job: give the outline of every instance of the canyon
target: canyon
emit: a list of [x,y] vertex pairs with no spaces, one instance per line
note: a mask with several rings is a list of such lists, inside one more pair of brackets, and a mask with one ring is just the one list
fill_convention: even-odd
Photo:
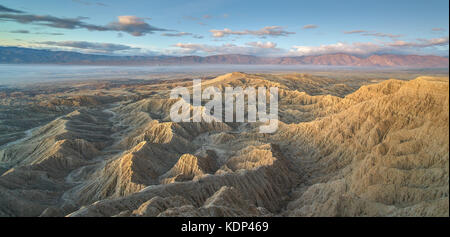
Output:
[[258,133],[262,122],[172,122],[169,115],[171,107],[178,99],[170,99],[170,90],[179,86],[192,90],[192,78],[186,77],[168,80],[155,80],[121,83],[113,81],[88,81],[59,85],[36,86],[25,90],[3,89],[0,99],[0,216],[114,216],[118,217],[225,216],[449,216],[449,76],[421,76],[414,79],[338,79],[325,76],[300,73],[252,73],[234,72],[216,76],[201,78],[204,86],[213,86],[222,90],[226,87],[277,87],[279,91],[278,129],[272,134]]

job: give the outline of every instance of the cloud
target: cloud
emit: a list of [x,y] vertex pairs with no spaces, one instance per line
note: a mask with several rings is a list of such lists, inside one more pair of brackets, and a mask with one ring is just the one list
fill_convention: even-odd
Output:
[[140,48],[138,48],[133,47],[129,46],[120,44],[104,43],[91,42],[83,41],[57,41],[59,42],[51,41],[47,41],[43,42],[38,42],[38,44],[43,45],[54,46],[68,48],[72,48],[86,50],[85,52],[106,53],[114,53],[118,51],[131,50],[135,50]]
[[289,51],[289,55],[294,56],[320,55],[327,54],[344,53],[358,55],[366,55],[384,53],[398,54],[407,53],[418,53],[421,49],[438,46],[448,46],[449,42],[449,37],[442,37],[444,38],[424,39],[420,39],[414,42],[398,41],[386,43],[357,42],[350,44],[340,42],[338,43],[325,45],[315,46],[293,46],[291,50]]
[[312,55],[333,54],[337,53],[358,54],[362,55],[366,54],[370,54],[378,51],[381,49],[379,45],[372,43],[358,43],[348,44],[340,42],[339,43],[326,45],[314,46],[293,46],[290,52],[291,56],[303,56]]
[[418,39],[418,42],[394,41],[396,42],[390,43],[388,44],[389,46],[398,47],[421,48],[423,48],[437,46],[444,46],[449,44],[449,37],[440,37],[442,38],[422,39]]
[[267,26],[257,30],[252,30],[234,31],[230,30],[232,29],[225,28],[222,30],[218,30],[214,29],[209,31],[212,33],[213,37],[219,38],[230,35],[253,35],[262,37],[263,36],[286,36],[290,34],[295,34],[295,32],[289,32],[284,30],[284,27],[278,26]]
[[[198,17],[190,16],[183,16],[183,19],[189,21],[193,21],[200,25],[207,25],[201,21],[202,19]],[[203,18],[203,20],[205,20],[208,18]]]
[[106,7],[107,5],[103,3],[99,2],[94,3],[86,1],[80,0],[72,0],[72,1],[83,5],[90,6],[94,5],[94,4],[98,6]]
[[433,28],[432,31],[436,31],[441,32],[446,30],[443,28]]
[[192,33],[184,32],[180,32],[176,33],[165,33],[161,34],[162,36],[175,37],[179,37],[183,36],[192,35]]
[[255,47],[263,48],[267,49],[272,48],[276,48],[277,44],[273,42],[267,41],[269,42],[261,42],[257,41],[259,42],[251,42],[247,43],[247,45]]
[[198,39],[202,39],[204,37],[200,35],[191,34],[193,33],[183,32],[178,32],[176,33],[165,33],[161,34],[162,36],[173,37],[191,36],[194,38]]
[[[202,16],[197,17],[193,16],[183,16],[183,18],[184,20],[193,21],[197,24],[201,25],[202,26],[206,26],[207,24],[203,21],[207,21],[213,18],[215,18],[217,17],[207,14]],[[224,19],[225,18],[229,16],[226,14],[223,15]]]
[[[257,43],[253,42],[247,44],[247,46],[243,46],[232,44],[226,43],[228,44],[216,45],[201,44],[185,43],[178,43],[173,46],[179,49],[170,52],[176,54],[184,54],[182,55],[197,53],[201,53],[210,55],[225,54],[236,54],[253,55],[262,56],[277,55],[283,52],[281,49],[274,47],[259,47]],[[266,45],[271,45],[269,44],[263,44]]]
[[[210,14],[206,14],[204,15],[199,17],[191,16],[183,16],[183,19],[193,21],[199,21],[203,19],[204,20],[209,20],[216,17],[216,16],[211,15]],[[217,18],[221,17],[226,18],[230,15],[227,14],[222,14],[224,15],[218,16],[217,17]]]
[[313,29],[318,28],[318,26],[313,24],[307,24],[309,25],[305,25],[301,28],[306,29]]
[[353,30],[351,31],[344,31],[344,34],[355,34],[366,33],[369,31],[361,30]]
[[189,16],[183,16],[183,19],[192,21],[196,21],[201,20],[197,17]]
[[144,21],[150,19],[148,18],[144,18],[133,16],[118,16],[118,21],[116,22],[111,23],[106,27],[111,30],[126,32],[134,36],[142,36],[146,34],[151,34],[155,32],[153,31],[168,31],[168,30],[152,26]]
[[41,16],[42,15],[20,14],[22,15],[14,14],[0,14],[0,19],[6,20],[10,20],[18,22],[24,24],[32,24],[30,23],[36,24],[43,25],[55,28],[70,29],[84,28],[84,29],[100,31],[107,31],[108,28],[101,26],[94,25],[85,23],[82,20],[87,18],[82,17],[76,18],[60,18],[47,15]]
[[16,13],[23,13],[23,11],[13,9],[5,7],[6,6],[0,5],[0,12]]
[[49,27],[65,29],[86,29],[90,31],[112,31],[125,32],[130,34],[134,36],[142,36],[146,34],[151,34],[157,31],[168,31],[168,30],[159,28],[152,26],[144,21],[150,18],[144,18],[133,16],[118,16],[118,20],[107,25],[103,26],[86,23],[82,20],[89,19],[85,17],[71,18],[61,18],[47,15],[17,14],[0,14],[0,20],[9,20],[18,22],[24,24],[33,24],[44,25]]
[[65,35],[62,33],[55,33],[41,32],[36,32],[31,34],[44,35],[51,35],[56,36]]
[[72,0],[72,2],[74,2],[84,5],[91,5],[91,3],[89,2],[84,1],[80,0]]
[[360,35],[367,36],[383,37],[394,38],[398,38],[404,36],[400,34],[398,35],[390,34],[375,32],[373,33],[364,33]]
[[8,31],[8,33],[19,34],[28,34],[45,35],[65,35],[62,33],[56,33],[40,32],[31,32],[27,30],[15,30],[11,31]]
[[27,30],[15,30],[13,31],[9,31],[9,33],[26,34],[29,34],[31,32]]
[[290,50],[278,48],[276,43],[268,41],[266,42],[249,42],[244,45],[239,45],[228,43],[220,45],[185,43],[179,43],[173,46],[178,49],[169,53],[186,55],[193,54],[204,54],[208,55],[221,54],[240,54],[260,56],[298,56],[319,55],[343,53],[354,55],[366,56],[374,54],[420,54],[433,52],[437,54],[444,55],[448,54],[449,37],[441,37],[443,38],[419,39],[413,41],[361,42],[347,43],[343,42],[339,42],[332,44],[325,44],[317,46],[293,45]]
[[345,31],[344,34],[359,34],[365,36],[371,36],[384,38],[388,37],[387,38],[395,39],[404,36],[400,34],[397,34],[399,35],[383,33],[379,32],[374,32],[363,30],[353,30],[351,31]]

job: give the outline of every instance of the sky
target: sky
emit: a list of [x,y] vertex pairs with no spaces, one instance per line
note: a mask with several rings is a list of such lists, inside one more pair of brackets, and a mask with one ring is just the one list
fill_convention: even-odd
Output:
[[411,54],[449,56],[449,0],[320,0],[310,1],[282,0],[260,1],[240,0],[168,0],[164,1],[154,0],[42,0],[38,1],[20,0],[0,0],[0,46],[15,46],[41,49],[62,50],[96,54],[119,55],[193,55],[242,54],[260,56],[297,56],[345,53],[356,55],[388,54]]

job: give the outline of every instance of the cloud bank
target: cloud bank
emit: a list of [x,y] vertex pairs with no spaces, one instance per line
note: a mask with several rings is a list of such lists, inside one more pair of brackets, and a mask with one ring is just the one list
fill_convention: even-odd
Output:
[[293,46],[289,53],[290,56],[300,56],[315,55],[328,54],[343,53],[359,55],[366,55],[384,53],[398,54],[411,53],[415,53],[420,52],[421,49],[425,48],[441,46],[448,46],[449,42],[449,37],[441,37],[443,38],[423,39],[419,39],[416,41],[411,42],[403,41],[397,41],[386,43],[357,42],[350,44],[339,42],[339,43],[316,46]]

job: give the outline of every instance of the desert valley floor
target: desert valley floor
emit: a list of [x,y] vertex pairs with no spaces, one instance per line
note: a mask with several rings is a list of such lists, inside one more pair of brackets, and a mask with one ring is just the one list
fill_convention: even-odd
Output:
[[449,216],[449,78],[424,76],[409,80],[361,78],[338,79],[327,76],[296,73],[251,74],[234,72],[217,76],[203,77],[203,86],[215,86],[222,89],[226,86],[239,87],[275,86],[279,88],[279,128],[274,134],[262,134],[258,132],[259,123],[173,123],[169,117],[170,106],[177,101],[169,98],[170,89],[179,86],[191,87],[193,78],[185,77],[167,80],[102,81],[39,85],[22,89],[0,88],[0,216],[293,216]]

